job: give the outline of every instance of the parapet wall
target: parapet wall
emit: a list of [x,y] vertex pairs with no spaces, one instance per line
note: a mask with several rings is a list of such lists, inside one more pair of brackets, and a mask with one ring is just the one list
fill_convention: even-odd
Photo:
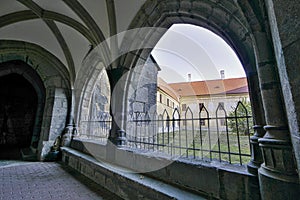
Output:
[[[190,195],[196,195],[197,199],[201,197],[212,199],[260,199],[259,186],[258,178],[248,173],[245,166],[226,165],[215,162],[192,162],[188,160],[180,159],[171,161],[162,157],[152,157],[142,152],[136,152],[125,149],[115,148],[112,153],[109,145],[104,145],[88,142],[77,141],[73,141],[72,148],[63,148],[63,161],[72,167],[106,188],[126,199],[132,199],[134,194],[135,199],[141,199],[141,196],[151,199],[167,199],[171,198],[180,199],[186,199]],[[177,196],[171,188],[166,190],[169,186],[188,196]],[[89,149],[94,149],[95,152],[100,152],[95,156],[87,155]],[[152,184],[144,184],[141,186],[139,182],[148,178]],[[159,185],[158,189],[153,188],[153,185]],[[128,180],[128,175],[135,178]],[[126,184],[126,189],[121,186]],[[152,172],[151,169],[157,169]],[[166,193],[169,190],[170,194]]]

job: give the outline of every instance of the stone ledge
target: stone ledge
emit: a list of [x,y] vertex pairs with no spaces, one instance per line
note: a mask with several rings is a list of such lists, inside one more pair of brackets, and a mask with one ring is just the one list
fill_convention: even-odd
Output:
[[260,199],[260,195],[258,177],[253,175],[248,172],[246,166],[235,165],[226,163],[221,163],[217,161],[207,161],[195,160],[187,158],[174,158],[156,153],[129,148],[122,148],[106,144],[101,144],[95,141],[74,139],[71,144],[71,148],[92,156],[98,160],[108,162],[125,168],[144,173],[144,175],[182,189],[188,191],[213,199]]
[[90,156],[73,149],[66,147],[62,147],[63,155],[63,161],[68,165],[86,176],[107,189],[125,199],[182,199],[186,200],[191,199],[206,199],[200,196],[175,187],[152,178],[150,178],[125,168],[97,160]]

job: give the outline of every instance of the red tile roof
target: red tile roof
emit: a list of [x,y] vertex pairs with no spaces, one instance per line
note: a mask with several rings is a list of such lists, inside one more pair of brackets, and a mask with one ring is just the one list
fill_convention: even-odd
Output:
[[157,87],[163,91],[174,99],[178,101],[179,100],[179,96],[177,92],[167,83],[161,78],[159,76],[158,80]]
[[189,82],[174,83],[168,84],[178,95],[183,96],[196,96],[194,95],[201,96],[209,95],[224,94],[233,94],[248,93],[248,89],[247,80],[244,76],[243,78],[237,78],[214,80],[201,81]]

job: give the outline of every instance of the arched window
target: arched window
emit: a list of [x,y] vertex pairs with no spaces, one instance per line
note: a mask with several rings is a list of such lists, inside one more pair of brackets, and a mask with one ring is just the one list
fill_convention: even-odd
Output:
[[106,141],[109,131],[111,127],[111,117],[109,112],[110,100],[110,86],[107,74],[103,68],[97,79],[93,87],[92,93],[89,105],[88,114],[87,120],[85,120],[80,122],[80,138],[91,139],[95,141],[102,141],[100,142]]
[[[221,162],[238,163],[242,164],[250,161],[250,146],[249,137],[253,132],[250,126],[252,118],[250,115],[251,109],[246,112],[234,112],[241,103],[240,99],[245,98],[249,99],[249,95],[247,81],[244,70],[237,56],[229,45],[221,38],[209,30],[197,26],[186,24],[175,24],[163,35],[151,53],[152,62],[158,66],[157,95],[154,95],[160,99],[156,100],[157,107],[156,111],[159,116],[167,116],[160,118],[144,119],[141,115],[137,118],[129,122],[131,129],[126,131],[129,136],[132,130],[137,130],[136,124],[139,124],[139,133],[147,130],[147,134],[139,137],[131,137],[130,144],[135,143],[139,143],[135,147],[149,150],[160,149],[163,153],[182,156],[194,159],[198,159],[217,160]],[[149,124],[155,124],[160,131],[153,133],[149,133]],[[179,105],[179,109],[172,107],[170,102],[174,102]],[[172,114],[179,111],[179,117],[173,119]],[[149,140],[155,135],[157,139],[152,141],[149,149]],[[246,123],[248,131],[245,135],[244,126]],[[138,80],[144,79],[140,72]],[[149,120],[153,123],[138,123]],[[152,94],[151,90],[147,90],[147,95]],[[172,127],[171,124],[178,124],[178,127]],[[237,128],[233,128],[232,122],[233,122]],[[165,103],[160,100],[166,99]],[[144,108],[143,112],[149,111]],[[155,74],[156,70],[151,73]]]

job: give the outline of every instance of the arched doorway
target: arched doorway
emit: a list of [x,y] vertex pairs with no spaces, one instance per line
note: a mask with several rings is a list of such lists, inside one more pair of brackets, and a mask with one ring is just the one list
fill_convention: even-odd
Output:
[[17,74],[9,74],[0,78],[0,141],[1,149],[0,158],[5,159],[16,159],[20,158],[20,148],[28,148],[31,144],[33,133],[34,126],[36,115],[38,100],[36,92],[32,85],[23,77]]

